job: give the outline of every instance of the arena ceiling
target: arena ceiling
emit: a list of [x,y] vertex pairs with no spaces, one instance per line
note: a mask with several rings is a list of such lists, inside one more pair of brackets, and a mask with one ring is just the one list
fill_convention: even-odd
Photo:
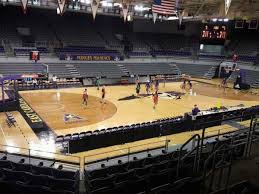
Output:
[[[185,18],[187,18],[190,20],[199,20],[217,18],[240,19],[245,19],[247,20],[256,18],[259,19],[259,0],[227,0],[230,2],[230,6],[226,16],[225,7],[225,0],[178,0],[178,13],[181,12]],[[153,0],[129,0],[131,5],[129,10],[133,13],[133,17],[139,17],[148,18],[152,17],[151,7],[152,7]],[[122,4],[122,0],[101,0],[98,11],[98,14],[111,15],[120,15],[120,12],[117,12],[116,9],[122,9],[118,8],[118,4]],[[81,12],[91,12],[90,4],[91,0],[66,0],[68,4],[67,10],[71,11],[75,10]],[[57,8],[57,0],[28,0],[28,6],[30,6],[55,9]],[[21,4],[21,0],[0,0],[3,4]],[[135,9],[140,8],[142,9]]]
[[[185,10],[185,15],[199,16],[204,19],[208,18],[217,17],[226,17],[230,19],[237,18],[250,19],[255,18],[259,18],[259,0],[232,0],[227,15],[225,13],[225,0],[179,0],[179,7],[181,10]],[[142,3],[143,4],[147,6],[151,7],[153,0],[142,0],[144,1],[137,0],[133,0],[133,4],[137,5]]]

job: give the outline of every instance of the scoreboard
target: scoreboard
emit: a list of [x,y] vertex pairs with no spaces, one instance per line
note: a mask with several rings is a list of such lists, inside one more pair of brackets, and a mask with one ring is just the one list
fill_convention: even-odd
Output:
[[227,26],[225,25],[209,24],[207,24],[203,26],[201,32],[201,41],[202,43],[213,44],[224,44],[225,41],[227,36]]

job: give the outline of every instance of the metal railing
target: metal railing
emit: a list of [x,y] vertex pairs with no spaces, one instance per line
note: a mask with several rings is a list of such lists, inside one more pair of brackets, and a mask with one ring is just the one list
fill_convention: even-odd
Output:
[[15,156],[23,158],[26,157],[28,158],[29,164],[32,164],[32,161],[35,160],[49,161],[53,163],[53,164],[57,163],[61,164],[68,165],[72,168],[79,170],[80,170],[81,158],[77,156],[67,155],[65,155],[61,153],[55,152],[51,152],[40,149],[31,149],[20,147],[10,145],[6,145],[0,144],[0,152],[7,156]]
[[[258,129],[258,119],[257,121],[258,116],[256,116],[251,118],[249,127],[238,131],[234,133],[229,137],[229,141],[219,146],[216,144],[213,151],[204,162],[203,173],[203,182],[205,189],[203,194],[206,194],[214,188],[217,190],[220,189],[225,189],[227,194],[230,191],[228,190],[231,177],[232,168],[232,163],[235,158],[234,157],[237,153],[239,157],[245,158],[249,158],[251,155],[251,149],[253,142],[257,141],[259,140],[258,135],[255,134],[255,130]],[[217,177],[216,175],[217,172]]]
[[[129,146],[132,144],[125,144],[121,145],[122,149],[117,146],[113,146],[109,147],[110,151],[107,151],[107,148],[103,148],[95,150],[87,151],[86,153],[82,153],[80,156],[68,155],[54,151],[46,151],[46,146],[41,147],[33,146],[29,143],[29,148],[26,148],[9,145],[4,145],[0,144],[0,151],[6,155],[10,155],[20,157],[27,157],[31,165],[35,160],[50,161],[54,164],[62,164],[81,171],[81,177],[83,177],[84,168],[94,163],[108,163],[114,160],[117,164],[118,160],[123,158],[123,162],[128,162],[132,160],[134,156],[138,156],[145,157],[149,153],[162,154],[162,149],[166,152],[173,152],[178,148],[180,149],[177,168],[177,174],[179,174],[182,162],[190,155],[194,156],[193,167],[193,173],[197,172],[201,169],[200,163],[200,159],[202,152],[203,144],[206,139],[214,137],[219,138],[226,134],[230,133],[231,141],[235,143],[235,147],[231,146],[233,150],[239,146],[243,146],[245,141],[246,146],[248,141],[250,145],[245,148],[245,156],[248,156],[251,151],[251,147],[254,140],[253,138],[247,138],[242,141],[235,139],[235,135],[245,133],[253,137],[255,129],[259,125],[253,119],[250,123],[250,127],[240,125],[240,128],[234,130],[233,127],[225,127],[213,130],[193,131],[185,136],[190,138],[187,141],[183,140],[183,144],[180,142],[174,141],[175,136],[174,135],[159,137],[154,141],[147,140],[136,142],[134,146]],[[225,151],[215,146],[215,148],[209,157],[213,159],[214,155],[220,151],[217,150]],[[182,155],[182,152],[186,147],[188,152]],[[188,149],[186,146],[191,144]]]
[[103,161],[109,162],[111,160],[115,158],[124,157],[126,162],[129,162],[134,156],[134,154],[137,154],[141,152],[146,152],[148,153],[152,151],[152,150],[163,149],[166,151],[168,150],[169,144],[170,141],[166,139],[164,140],[160,140],[155,142],[149,143],[144,143],[134,146],[129,146],[124,148],[116,149],[116,146],[112,146],[114,149],[112,151],[108,151],[96,153],[99,150],[103,150],[101,149],[89,151],[88,152],[89,154],[84,155],[84,166],[93,163]]
[[[193,172],[195,173],[197,171],[197,167],[199,160],[199,153],[200,139],[200,135],[198,134],[196,134],[193,136],[184,143],[181,147],[179,151],[178,161],[177,170],[177,175],[175,176],[179,177],[180,171],[181,166],[185,158],[186,158],[191,155],[195,150],[195,155],[193,163]],[[191,150],[183,156],[181,155],[184,149],[192,140],[193,144],[193,145]]]

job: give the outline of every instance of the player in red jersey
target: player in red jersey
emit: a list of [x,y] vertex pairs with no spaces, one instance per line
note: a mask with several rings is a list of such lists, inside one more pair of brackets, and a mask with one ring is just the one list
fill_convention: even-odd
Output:
[[87,106],[88,100],[88,96],[87,89],[85,89],[83,93],[83,103],[86,107]]
[[102,97],[102,101],[100,102],[105,103],[105,97],[106,93],[105,86],[103,86],[101,91]]
[[154,103],[153,108],[154,109],[155,109],[158,103],[158,92],[157,91],[152,95],[153,101],[153,105]]

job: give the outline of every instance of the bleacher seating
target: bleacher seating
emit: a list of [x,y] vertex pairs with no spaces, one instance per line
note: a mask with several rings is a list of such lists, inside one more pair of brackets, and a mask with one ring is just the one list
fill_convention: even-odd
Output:
[[167,74],[177,74],[177,72],[167,64],[165,63],[158,63],[160,64],[154,63],[126,63],[122,65],[131,73],[129,74],[138,75],[150,75]]
[[151,56],[149,52],[141,51],[133,51],[135,52],[132,51],[127,53],[129,56],[130,57],[144,57]]
[[63,78],[69,78],[73,77],[73,76],[69,70],[66,66],[65,64],[48,64],[49,69],[49,73],[50,73],[58,77]]
[[244,194],[242,193],[251,194],[255,194],[259,192],[259,188],[250,183],[248,180],[245,180],[231,185],[227,188],[226,189],[222,189],[211,192],[210,194],[225,194],[229,193],[234,194]]
[[9,160],[5,157],[0,160],[0,188],[1,192],[6,193],[17,194],[21,193],[32,194],[36,193],[45,194],[59,193],[74,194],[78,193],[79,175],[78,171],[74,172],[61,169],[56,169],[51,167],[47,167],[40,165],[37,166],[23,163],[21,162],[22,160],[18,163],[13,162]]
[[145,41],[142,38],[142,34],[134,33],[128,33],[127,35],[127,39],[132,45],[133,46],[132,49],[133,52],[148,52],[150,49],[149,45],[147,45]]
[[[168,153],[164,152],[163,154],[154,156],[150,154],[146,157],[142,159],[139,159],[136,157],[131,161],[124,163],[118,161],[118,165],[108,166],[109,167],[103,166],[102,168],[93,170],[90,171],[86,169],[85,174],[86,178],[85,183],[87,188],[89,188],[91,192],[96,194],[107,193],[117,194],[118,193],[125,193],[130,194],[147,193],[154,194],[162,192],[170,191],[179,188],[175,186],[181,183],[185,188],[183,193],[187,193],[191,191],[195,193],[199,193],[201,180],[200,178],[196,178],[192,179],[190,177],[194,176],[193,172],[190,168],[188,164],[184,165],[181,171],[187,171],[187,173],[177,176],[177,168],[179,151],[174,152]],[[187,151],[183,151],[184,154]]]
[[234,50],[235,53],[241,56],[255,56],[259,50],[259,41],[255,38],[251,37],[245,38],[241,36],[239,39],[239,41]]
[[16,47],[15,46],[14,51],[15,56],[29,56],[31,51],[38,51],[40,52],[40,56],[44,56],[45,54],[45,56],[49,53],[47,49],[48,48],[40,47]]
[[74,45],[83,46],[105,47],[105,42],[99,35],[96,30],[96,29],[92,23],[90,21],[92,20],[86,19],[88,18],[78,16],[78,15],[69,14],[63,17],[53,17],[51,22],[50,22],[53,29],[56,33],[57,37],[61,40],[64,46]]
[[56,137],[56,142],[65,146],[69,140],[69,152],[72,153],[80,152],[94,149],[104,147],[146,139],[151,138],[173,134],[190,130],[197,130],[209,127],[221,125],[222,121],[229,120],[235,118],[244,120],[249,118],[253,115],[259,113],[259,106],[256,106],[248,108],[242,109],[223,112],[217,112],[217,108],[212,108],[215,109],[217,113],[199,116],[194,122],[191,117],[179,117],[164,119],[156,121],[138,124],[134,124],[129,126],[122,126],[111,128],[104,129],[100,130],[90,131],[80,133],[63,135]]
[[70,46],[68,47],[60,48],[56,48],[55,50],[58,56],[62,56],[64,58],[65,56],[82,55],[86,55],[103,56],[107,56],[120,57],[120,55],[118,51],[114,50],[110,50],[106,49],[103,47],[92,47],[74,46]]
[[112,63],[108,63],[104,64],[100,63],[87,63],[85,64],[74,64],[75,67],[82,77],[100,77],[115,78],[119,78],[125,75],[117,65]]
[[[79,63],[75,64],[69,64],[71,67],[71,65],[75,68],[76,72],[78,75],[78,77],[100,77],[115,78],[119,78],[123,76],[124,76],[124,74],[121,70],[116,64],[110,63],[104,63],[106,64],[100,63]],[[71,78],[76,76],[72,73],[76,73],[70,71],[66,64],[49,64],[49,73],[55,75],[60,78]]]
[[1,74],[6,76],[9,75],[17,75],[29,73],[43,73],[45,72],[45,68],[44,66],[40,64],[26,63],[9,63],[1,64],[0,62],[0,70]]
[[3,46],[0,45],[0,56],[4,56],[5,55],[5,51]]
[[[124,54],[133,57],[150,57],[149,53],[154,57],[170,57],[174,56],[181,57],[192,57],[192,51],[199,51],[199,38],[194,36],[186,36],[182,34],[159,34],[132,32],[132,29],[122,24],[119,19],[115,18],[106,19],[102,18],[94,23],[89,22],[91,19],[84,16],[68,13],[63,17],[59,17],[54,13],[48,11],[48,17],[44,17],[47,13],[39,9],[39,11],[30,13],[33,17],[29,21],[23,14],[14,14],[10,16],[14,22],[3,21],[0,25],[0,42],[5,40],[6,44],[14,49],[15,56],[27,56],[30,47],[39,50],[43,56],[48,55],[49,52],[53,52],[53,48],[66,48],[72,45],[84,47],[103,47],[107,51],[97,52],[92,50],[90,54],[114,54],[118,55],[118,51],[122,52],[124,45],[123,41],[126,40],[132,48]],[[241,61],[254,62],[259,49],[258,44],[257,36],[243,36],[236,44],[233,40],[233,49],[231,45],[230,51],[238,54]],[[27,42],[16,30],[20,27],[27,28],[30,32],[29,36],[31,42]],[[223,55],[205,55],[201,53],[199,58],[222,59],[226,57]],[[13,13],[7,9],[1,13],[0,17],[5,18],[7,14]],[[3,55],[3,52],[0,46],[0,55]],[[117,37],[117,35],[122,37],[121,39]],[[40,26],[36,25],[40,22]],[[114,26],[116,26],[116,30],[114,30]]]
[[191,56],[191,52],[187,51],[170,50],[169,50],[155,50],[151,52],[151,54],[158,57],[161,56],[177,56],[186,57]]
[[184,74],[190,75],[196,77],[202,77],[209,71],[211,67],[214,67],[210,65],[204,65],[200,64],[202,65],[196,64],[177,64],[177,65],[183,75]]
[[[191,194],[189,193],[201,194],[205,192],[212,194],[225,194],[229,193],[234,194],[254,194],[258,193],[258,187],[256,187],[247,181],[242,181],[232,185],[227,188],[213,191],[211,186],[204,183],[206,180],[210,180],[210,173],[205,172],[212,172],[217,169],[224,168],[230,161],[239,160],[243,155],[245,151],[245,144],[240,143],[247,138],[247,132],[240,132],[235,134],[235,140],[237,144],[233,143],[233,134],[228,137],[224,137],[218,138],[203,145],[203,147],[199,157],[199,164],[196,170],[194,168],[194,164],[197,159],[192,150],[182,149],[169,152],[162,150],[162,153],[156,153],[156,155],[142,153],[140,158],[136,157],[136,156],[123,162],[119,159],[113,158],[116,164],[110,163],[104,159],[98,162],[99,165],[95,165],[95,168],[89,168],[87,163],[85,167],[85,185],[88,193],[98,194],[102,194],[106,193],[111,194],[123,193],[130,194],[138,194],[142,193],[151,194]],[[219,175],[219,179],[226,176],[222,175]],[[197,145],[195,149],[199,149],[199,145]],[[231,153],[231,157],[227,154],[227,153]]]

